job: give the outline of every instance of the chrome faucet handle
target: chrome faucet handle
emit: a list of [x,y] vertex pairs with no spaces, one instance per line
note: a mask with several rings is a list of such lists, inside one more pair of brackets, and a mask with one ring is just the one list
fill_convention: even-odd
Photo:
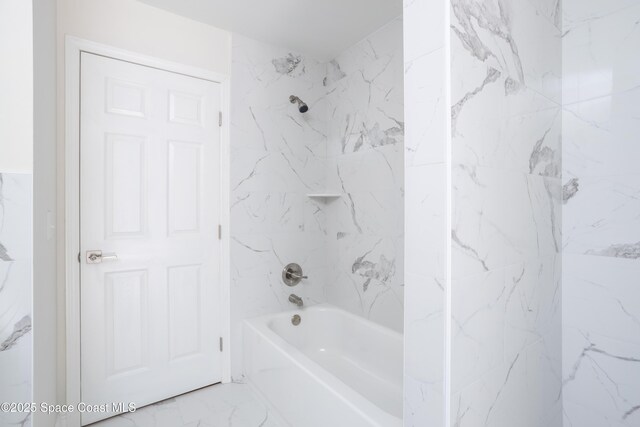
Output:
[[295,263],[291,263],[284,267],[282,274],[282,279],[285,284],[290,287],[295,286],[303,279],[309,278],[305,275],[303,275],[302,269],[299,265]]

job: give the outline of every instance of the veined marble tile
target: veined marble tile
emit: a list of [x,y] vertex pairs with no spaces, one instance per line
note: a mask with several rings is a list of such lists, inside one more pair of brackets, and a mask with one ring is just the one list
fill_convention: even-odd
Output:
[[405,174],[407,182],[411,183],[405,194],[405,226],[408,231],[405,236],[405,247],[407,251],[405,258],[405,272],[420,276],[438,278],[444,284],[445,270],[445,252],[446,240],[449,236],[446,231],[446,217],[447,213],[446,198],[446,189],[443,184],[446,180],[446,168],[445,164],[408,167]]
[[[231,263],[232,277],[260,279],[264,279],[268,276],[272,278],[285,288],[280,276],[283,267],[290,262],[297,262],[303,267],[305,274],[309,273],[309,278],[303,284],[321,289],[324,278],[322,273],[326,267],[325,260],[324,234],[317,233],[309,233],[239,234],[231,237],[231,253],[232,259]],[[261,283],[256,283],[256,286],[265,286]],[[313,272],[317,274],[311,274],[311,270],[321,270]]]
[[[609,15],[593,18],[585,18],[587,22],[565,29],[563,40],[563,103],[568,104],[626,91],[640,86],[640,77],[638,73],[640,66],[640,58],[635,54],[640,48],[640,29],[637,23],[640,18],[640,4],[636,1],[616,1],[610,2],[602,2],[588,1],[584,11],[588,11],[589,5],[601,4],[595,9],[604,8],[609,10],[616,9],[616,4],[635,4],[634,8],[629,6]],[[582,2],[580,6],[570,7],[570,10],[583,10]],[[593,11],[597,15],[603,13]]]
[[409,63],[427,54],[443,47],[445,43],[445,31],[449,30],[445,27],[445,23],[444,19],[446,10],[449,6],[449,2],[442,0],[431,1],[411,0],[403,0],[404,10],[403,14],[404,24],[404,57],[405,63]]
[[455,0],[451,2],[452,12],[452,44],[453,102],[460,98],[455,96],[457,81],[462,79],[462,74],[471,76],[466,67],[461,67],[460,57],[466,57],[467,61],[476,61],[487,71],[493,70],[487,77],[501,86],[504,96],[514,94],[527,87],[558,103],[561,98],[561,58],[560,31],[545,17],[539,14],[527,0],[516,0],[511,2],[467,0]]
[[[32,335],[30,328],[31,324],[29,319],[29,330],[25,333],[25,325],[18,322],[18,328],[14,329],[15,333],[12,340],[11,335],[0,342],[0,401],[5,402],[28,402],[32,400],[32,365],[31,361],[33,356]],[[30,414],[18,413],[0,412],[0,425],[7,426],[14,425],[30,427],[32,422]]]
[[325,180],[324,176],[325,166],[322,158],[311,156],[299,158],[284,151],[280,152],[266,152],[241,148],[232,150],[231,157],[231,182],[232,196],[240,192],[314,192],[323,188]]
[[329,211],[329,205],[326,200],[306,197],[306,200],[304,204],[304,230],[307,232],[318,232],[322,233],[326,236],[328,236],[330,231],[328,227],[329,223],[328,217]]
[[566,202],[563,207],[563,246],[566,253],[590,254],[603,256],[636,259],[640,258],[640,224],[638,220],[638,212],[640,192],[640,175],[623,175],[617,176],[586,178],[581,178],[577,181],[578,189]]
[[441,48],[417,58],[405,64],[405,98],[406,102],[405,117],[406,122],[405,133],[405,147],[406,153],[405,162],[406,166],[417,166],[429,164],[444,163],[447,133],[446,128],[447,124],[446,117],[447,111],[445,95],[444,76],[445,49]]
[[233,227],[231,232],[235,234],[243,234],[255,232],[269,233],[286,232],[298,232],[305,231],[305,204],[308,198],[306,194],[289,192],[285,193],[271,192],[235,192],[231,205],[231,215],[233,219]]
[[561,382],[555,367],[555,363],[546,356],[545,344],[543,340],[539,340],[511,358],[506,359],[504,363],[483,375],[483,377],[452,397],[451,419],[455,427],[474,427],[479,426],[496,427],[509,426],[530,427],[562,427],[562,410],[559,400]]
[[327,93],[327,136],[326,189],[340,193],[341,197],[315,208],[314,215],[323,216],[327,224],[319,227],[325,232],[329,267],[325,296],[329,302],[399,331],[403,329],[403,232],[404,138],[403,95],[402,18],[397,18],[345,51],[329,63],[324,81]]
[[328,165],[327,188],[334,188],[345,193],[361,191],[380,191],[384,190],[399,191],[403,185],[403,147],[399,145],[391,145],[370,150],[360,153],[353,153],[329,159]]
[[451,315],[452,326],[451,375],[451,389],[454,394],[460,391],[477,380],[489,371],[501,365],[504,360],[504,328],[506,312],[505,306],[508,295],[506,291],[505,269],[497,270],[453,280],[451,295],[452,302]]
[[[259,234],[255,233],[233,235],[231,239],[231,298],[232,346],[234,355],[232,359],[232,371],[237,378],[241,375],[242,347],[242,321],[245,319],[296,308],[287,299],[292,292],[304,299],[305,306],[326,302],[325,288],[328,272],[324,234],[319,232],[301,232],[294,233]],[[308,277],[293,289],[282,283],[281,273],[284,266],[291,262],[299,263]]]
[[[232,222],[231,226],[232,300],[243,302],[234,307],[234,360],[239,360],[240,321],[245,318],[290,308],[287,296],[294,291],[308,304],[325,302],[330,294],[344,307],[378,322],[402,330],[402,273],[393,264],[402,265],[402,216],[404,119],[403,115],[402,18],[397,18],[329,62],[323,63],[303,55],[234,35],[231,130],[233,145],[231,151]],[[281,269],[289,262],[300,262],[309,278],[295,289],[285,288],[280,279]],[[310,105],[307,113],[301,115],[288,99],[293,93]],[[309,199],[306,193],[341,192],[343,197],[334,200]],[[327,262],[328,253],[341,253],[344,265]],[[371,248],[378,258],[364,257],[365,247]],[[351,294],[353,280],[357,281],[360,289]],[[373,249],[378,239],[386,242],[377,249]],[[234,378],[239,375],[239,363],[235,363]],[[364,284],[370,277],[372,285],[365,291]],[[365,261],[353,268],[361,255]]]
[[561,426],[561,323],[559,254],[561,249],[561,139],[562,127],[561,99],[562,45],[557,2],[520,0],[510,1],[452,0],[451,5],[451,43],[452,221],[451,237],[452,249],[452,358],[451,362],[452,424],[457,427],[496,426]]
[[485,168],[475,168],[459,164],[453,171],[452,273],[454,278],[488,271],[518,262],[530,258],[534,258],[556,253],[560,250],[560,184],[559,180]]
[[[233,137],[233,147],[267,151],[310,151],[320,157],[324,156],[326,109],[322,106],[325,90],[321,83],[326,67],[322,63],[296,53],[255,41],[239,35],[234,35],[233,42],[234,57],[232,62],[233,88],[231,123]],[[291,94],[300,96],[311,107],[307,113],[301,115],[295,106],[288,101]]]
[[567,0],[530,0],[530,2],[535,9],[544,16],[551,22],[555,25],[554,26],[560,30],[562,29],[562,5]]
[[509,359],[528,346],[544,338],[546,347],[557,362],[557,373],[560,378],[561,350],[561,343],[559,339],[561,335],[562,297],[561,281],[562,277],[562,266],[560,254],[548,257],[527,260],[523,263],[508,267],[505,271],[505,289],[506,297],[504,301],[505,319],[505,358]]
[[328,131],[329,135],[329,143],[327,147],[328,155],[333,156],[348,153],[358,152],[391,145],[402,145],[404,137],[404,125],[401,105],[388,104],[385,98],[391,95],[390,90],[398,90],[398,88],[380,87],[369,88],[370,84],[364,81],[355,82],[351,81],[340,81],[339,85],[348,85],[348,88],[337,88],[328,95],[331,106],[331,112],[328,118],[332,123]]
[[397,237],[402,235],[404,231],[404,223],[403,218],[399,213],[403,204],[403,195],[400,189],[396,190],[376,191],[359,191],[342,194],[340,198],[330,203],[327,210],[329,214],[329,226],[330,238],[346,234],[363,234],[390,237]]
[[416,380],[434,386],[438,384],[442,386],[445,377],[444,366],[444,346],[445,294],[446,281],[409,273],[405,273],[406,284],[405,289],[405,324],[404,328],[405,342],[405,375],[410,376]]
[[446,173],[445,158],[447,143],[448,88],[445,72],[448,68],[445,44],[449,3],[445,1],[404,0],[404,89],[405,107],[404,187],[405,249],[404,279],[405,285],[404,322],[405,365],[404,388],[404,425],[414,427],[443,425],[445,418],[444,409],[445,311],[446,227]]
[[[27,174],[0,173],[0,402],[30,402],[32,398],[32,322],[31,318],[32,300],[32,176]],[[23,413],[0,412],[0,425],[12,425],[31,426],[31,417]]]
[[[506,15],[513,39],[516,44],[523,68],[525,85],[529,88],[559,104],[562,102],[562,33],[558,25],[549,19],[549,17],[535,6],[543,2],[524,0],[501,2],[501,14]],[[560,0],[556,0],[556,4],[550,7],[556,8]]]
[[407,232],[405,236],[405,295],[404,318],[405,354],[404,423],[410,426],[437,425],[443,422],[444,361],[445,345],[444,339],[445,309],[445,247],[447,235],[445,229],[446,209],[444,181],[446,176],[444,163],[420,166],[408,166],[406,172],[407,190],[405,196],[405,225]]
[[444,421],[443,406],[443,388],[441,383],[425,383],[417,380],[405,374],[404,381],[404,400],[403,423],[404,427],[422,427],[429,424],[425,424],[426,421],[435,425],[441,425]]
[[[404,425],[419,427],[426,425],[441,425],[444,421],[444,391],[445,369],[444,365],[445,355],[445,336],[444,332],[445,318],[445,280],[413,274],[405,272],[404,351]],[[431,274],[426,269],[425,274]]]
[[237,383],[215,385],[205,388],[142,408],[133,413],[125,414],[96,423],[95,427],[220,427],[224,426],[251,427],[261,426],[266,427],[275,427],[280,426],[275,416],[266,405],[261,402],[248,385]]
[[601,426],[623,427],[640,425],[640,357],[638,290],[636,280],[640,255],[640,228],[637,215],[640,184],[637,161],[640,154],[637,145],[640,86],[638,50],[640,46],[640,4],[633,0],[594,1],[564,0],[563,11],[563,92],[564,96],[563,123],[563,379],[564,426],[596,427]]
[[[454,278],[487,272],[505,265],[505,247],[509,246],[509,238],[500,228],[504,222],[505,214],[501,198],[503,194],[502,189],[503,177],[495,171],[459,166],[452,171],[453,190],[451,239],[452,243],[452,274]],[[523,176],[520,180],[525,181]]]
[[[347,234],[328,242],[329,256],[327,262],[333,267],[328,273],[326,285],[326,295],[328,302],[370,319],[384,324],[397,330],[403,330],[403,276],[402,272],[403,260],[403,240],[399,238],[386,238],[375,235]],[[376,319],[386,319],[382,322]]]
[[562,11],[563,29],[566,31],[576,26],[590,22],[624,10],[637,5],[637,0],[609,0],[605,2],[598,0],[563,0],[562,5]]
[[563,125],[563,169],[565,182],[573,178],[577,178],[631,174],[638,173],[638,160],[640,156],[640,148],[637,143],[637,138],[640,128],[637,118],[640,114],[640,105],[637,101],[640,97],[640,88],[574,104],[564,107],[562,121]]
[[515,402],[515,407],[520,413],[515,414],[521,418],[523,413],[530,418],[522,424],[531,426],[562,427],[562,373],[560,321],[555,324],[554,334],[534,343],[525,349],[526,361],[526,373],[524,382],[521,384],[523,389],[522,394],[517,397],[522,400]]
[[31,228],[31,212],[32,176],[28,174],[6,173],[0,173],[0,244],[4,247],[0,251],[0,261],[25,260],[30,261],[32,257],[32,247],[30,238],[32,233]]
[[[394,101],[402,103],[402,89],[396,87],[399,75],[403,73],[401,65],[403,61],[403,41],[401,36],[403,29],[403,18],[400,16],[392,20],[337,56],[333,61],[339,65],[346,78],[352,77],[371,82],[372,86],[387,86],[394,89],[400,89]],[[326,85],[329,92],[333,89],[330,85]],[[338,80],[339,83],[345,80]]]
[[[640,275],[640,263],[635,260],[584,255],[565,254],[563,258],[563,295],[565,299],[563,310],[563,327],[580,331],[585,335],[597,335],[613,340],[624,341],[640,345],[640,289],[636,280]],[[640,391],[640,382],[637,389]]]
[[559,107],[530,114],[521,115],[508,118],[504,130],[505,141],[512,141],[508,149],[500,150],[503,155],[502,165],[509,169],[513,168],[530,174],[544,176],[552,178],[560,178],[561,174],[562,136],[562,115]]
[[13,348],[21,339],[30,339],[25,337],[31,329],[31,304],[32,286],[31,282],[32,272],[31,261],[27,260],[0,261],[0,351],[7,351]]
[[465,71],[465,78],[453,82],[452,105],[453,161],[467,164],[515,170],[525,173],[559,177],[561,144],[560,137],[561,121],[560,106],[526,87],[506,97],[501,83],[505,80],[498,70],[491,68],[487,69],[483,64],[464,56],[460,61],[454,57],[453,61],[463,62],[458,66]]
[[621,427],[636,426],[640,420],[637,403],[640,399],[640,383],[636,380],[640,374],[640,342],[638,338],[640,330],[637,279],[639,265],[635,260],[566,254],[563,261],[563,315],[564,335],[563,361],[565,426],[595,427],[605,425]]
[[[324,80],[327,87],[328,155],[333,156],[396,144],[402,145],[404,138],[402,44],[402,18],[397,18],[362,41],[350,48],[329,63],[328,69],[333,71],[333,75]],[[340,79],[334,76],[339,72]]]
[[288,99],[280,100],[283,93],[306,93],[306,91],[293,88],[280,90],[272,95],[264,94],[265,98],[273,97],[272,102],[264,106],[258,105],[254,99],[248,99],[245,105],[234,105],[232,130],[238,141],[232,145],[235,147],[272,152],[286,151],[295,155],[306,155],[310,153],[319,157],[324,157],[326,147],[324,143],[325,135],[323,99],[302,99],[314,108],[303,115],[298,112],[296,107],[290,103]]
[[586,331],[580,328],[565,327],[563,337],[564,344],[563,353],[564,364],[563,369],[565,426],[596,427],[606,426],[625,427],[637,426],[640,421],[640,411],[638,405],[640,398],[640,388],[638,380],[640,376],[640,344],[623,341],[618,341]]
[[[559,152],[560,146],[559,135],[560,124],[559,105],[527,87],[520,87],[516,90],[505,92],[505,85],[509,86],[508,76],[497,66],[489,66],[475,57],[466,53],[460,40],[453,38],[452,66],[454,75],[452,83],[452,111],[453,154],[455,161],[471,164],[518,170],[527,173],[543,174],[548,176],[559,175]],[[537,165],[541,160],[544,165]]]

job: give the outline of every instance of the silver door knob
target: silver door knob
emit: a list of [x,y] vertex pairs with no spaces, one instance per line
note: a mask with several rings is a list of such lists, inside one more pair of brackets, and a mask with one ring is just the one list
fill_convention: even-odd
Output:
[[118,259],[117,254],[113,253],[108,253],[103,254],[102,250],[92,250],[86,252],[86,260],[87,264],[96,264],[101,263],[104,261],[114,261]]

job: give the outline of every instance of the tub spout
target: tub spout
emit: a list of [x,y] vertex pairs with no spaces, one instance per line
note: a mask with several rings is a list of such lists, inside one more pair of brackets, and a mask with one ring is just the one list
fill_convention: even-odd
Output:
[[289,299],[290,302],[297,305],[298,307],[302,307],[303,305],[303,299],[300,297],[294,294],[291,294],[288,299]]

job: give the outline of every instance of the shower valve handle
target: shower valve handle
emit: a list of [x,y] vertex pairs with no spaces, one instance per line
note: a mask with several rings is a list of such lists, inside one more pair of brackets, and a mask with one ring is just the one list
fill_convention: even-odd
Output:
[[282,279],[284,283],[288,286],[294,286],[298,284],[302,279],[306,279],[309,277],[303,274],[302,269],[299,265],[295,263],[291,263],[284,267],[282,274]]

